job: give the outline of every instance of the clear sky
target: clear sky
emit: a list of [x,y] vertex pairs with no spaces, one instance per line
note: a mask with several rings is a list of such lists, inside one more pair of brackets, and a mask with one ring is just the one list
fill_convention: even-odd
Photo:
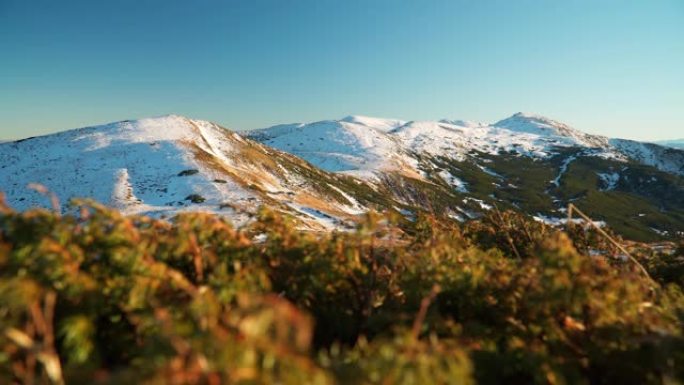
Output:
[[0,138],[17,138],[119,120],[173,113],[214,121],[233,129],[250,129],[279,123],[337,118],[357,114],[413,120],[449,118],[493,122],[519,111],[538,113],[570,124],[585,131],[617,137],[650,140],[684,137],[684,0],[516,0],[337,0],[115,0],[0,0]]

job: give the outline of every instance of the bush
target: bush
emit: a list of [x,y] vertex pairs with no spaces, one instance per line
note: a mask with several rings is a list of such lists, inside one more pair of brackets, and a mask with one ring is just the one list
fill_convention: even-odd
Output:
[[184,170],[178,173],[178,176],[182,176],[180,177],[186,176],[190,176],[199,173],[199,170],[195,169],[187,169],[189,170]]
[[[219,217],[207,214],[183,214],[168,222],[142,217],[129,217],[90,202],[77,202],[81,215],[64,217],[41,209],[19,213],[0,206],[0,383],[143,383],[214,384],[218,383],[343,384],[533,384],[658,383],[684,379],[684,338],[684,297],[678,285],[660,286],[629,265],[583,254],[577,249],[602,247],[589,235],[568,235],[509,213],[470,224],[464,229],[421,215],[413,222],[370,214],[354,233],[315,234],[297,231],[288,218],[263,209],[246,229],[237,230]],[[676,281],[668,268],[667,282]]]
[[190,201],[193,203],[197,204],[205,202],[206,200],[202,195],[196,194],[190,194],[184,199]]

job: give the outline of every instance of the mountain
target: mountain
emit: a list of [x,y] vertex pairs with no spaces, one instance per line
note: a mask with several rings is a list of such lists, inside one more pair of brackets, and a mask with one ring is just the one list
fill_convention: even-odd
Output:
[[680,149],[684,149],[684,138],[682,139],[670,140],[666,140],[655,142],[657,144],[668,147]]
[[565,142],[571,145],[580,145],[586,147],[592,147],[605,148],[608,144],[608,140],[606,137],[584,133],[565,124],[542,116],[519,112],[508,118],[500,121],[494,124],[495,127],[506,128],[513,132],[528,133],[534,134],[543,137],[552,137]]
[[636,239],[652,238],[654,234],[681,235],[684,230],[684,152],[652,144],[587,134],[562,123],[538,115],[519,113],[492,124],[446,119],[438,121],[405,121],[355,116],[306,124],[298,123],[245,132],[244,135],[268,145],[296,155],[327,171],[348,174],[368,181],[379,191],[406,206],[432,210],[458,220],[476,217],[494,206],[525,211],[544,221],[556,223],[563,220],[567,205],[572,202],[597,219],[605,221],[619,232]]
[[171,115],[158,118],[135,120],[79,129],[7,143],[0,144],[0,185],[11,205],[18,209],[47,205],[46,198],[26,188],[29,183],[41,183],[63,201],[76,197],[88,197],[120,209],[127,214],[143,213],[155,216],[171,216],[182,211],[213,211],[226,216],[238,224],[246,222],[262,204],[294,215],[301,220],[302,226],[312,229],[326,229],[343,225],[369,209],[362,202],[379,198],[376,193],[350,178],[325,172],[291,155],[260,144],[212,123]]
[[537,115],[519,113],[492,124],[450,119],[435,121],[411,121],[355,116],[310,123],[287,124],[245,132],[234,132],[213,123],[174,115],[114,123],[0,144],[0,190],[5,192],[10,205],[18,209],[48,205],[48,199],[26,188],[29,183],[42,183],[64,202],[73,197],[90,197],[130,214],[142,213],[165,218],[184,211],[211,211],[225,216],[238,225],[248,222],[261,205],[294,215],[299,227],[315,230],[342,229],[353,225],[359,216],[369,210],[400,212],[410,220],[419,211],[431,211],[447,220],[466,221],[496,208],[519,210],[547,223],[562,223],[569,202],[628,238],[642,241],[684,236],[684,151],[651,144],[587,134],[562,123]]
[[471,152],[492,154],[513,153],[533,158],[547,158],[556,154],[558,149],[574,147],[592,149],[595,156],[625,160],[629,158],[684,177],[684,162],[683,153],[678,151],[673,152],[662,146],[620,139],[611,139],[602,136],[587,134],[559,122],[537,115],[517,113],[512,116],[491,125],[460,120],[420,121],[405,122],[401,120],[351,116],[338,120],[329,120],[305,124],[299,123],[282,125],[245,132],[246,136],[301,157],[318,166],[329,171],[371,176],[373,171],[406,170],[406,164],[418,165],[413,154],[427,153],[434,156],[445,156],[463,159]]

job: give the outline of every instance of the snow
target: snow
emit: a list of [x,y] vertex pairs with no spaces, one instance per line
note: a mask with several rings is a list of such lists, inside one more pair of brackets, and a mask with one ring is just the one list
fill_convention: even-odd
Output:
[[[568,220],[565,218],[552,217],[537,213],[539,214],[533,216],[533,219],[537,221],[548,225],[555,226],[561,226],[567,224]],[[573,224],[582,224],[585,226],[590,226],[584,219],[578,218],[573,218],[572,221]],[[592,221],[591,223],[596,226],[601,227],[605,227],[606,225],[605,221]]]
[[654,232],[661,236],[668,236],[669,234],[669,232],[665,230],[661,230],[653,227],[649,228]]
[[463,202],[467,204],[467,203],[471,201],[475,202],[479,205],[481,209],[485,210],[489,210],[493,209],[493,206],[488,204],[483,201],[482,200],[470,197],[468,197],[463,199]]
[[416,121],[409,123],[390,132],[392,136],[398,138],[407,152],[422,152],[437,156],[464,157],[473,151],[495,155],[501,152],[510,152],[530,156],[546,156],[549,152],[548,143],[539,136],[530,134],[519,134],[508,130],[490,126],[476,125],[459,125],[442,122],[428,121]]
[[[470,160],[484,172],[501,180],[502,176],[482,165],[485,160],[480,154],[499,155],[503,153],[535,159],[546,159],[559,155],[561,149],[577,148],[581,151],[563,160],[557,176],[549,182],[554,186],[558,187],[571,162],[580,157],[588,156],[625,162],[631,159],[677,175],[684,175],[684,152],[656,145],[603,137],[584,133],[565,124],[539,115],[519,113],[492,124],[453,119],[443,119],[439,121],[409,121],[361,116],[349,116],[341,119],[278,126],[244,133],[250,137],[281,150],[294,154],[327,171],[344,173],[371,183],[377,183],[386,172],[394,172],[418,179],[427,179],[426,169],[439,168],[432,160],[442,157],[460,161]],[[461,193],[468,192],[465,184],[455,175],[443,173],[439,176]],[[616,186],[606,180],[607,190]]]
[[633,159],[638,162],[655,167],[666,172],[679,175],[684,177],[684,150],[666,147],[651,143],[638,142],[630,140],[620,139],[610,139],[609,143],[615,150]]
[[308,218],[313,220],[327,230],[333,230],[339,228],[340,222],[333,217],[319,210],[291,202],[287,205],[292,208],[304,216]]
[[468,191],[465,182],[458,178],[454,176],[446,170],[441,170],[438,174],[445,182],[451,186],[457,191],[463,193],[467,193]]
[[501,175],[486,167],[479,164],[476,164],[477,167],[485,173],[491,176],[495,177],[499,179],[503,179],[503,175],[502,177]]
[[655,143],[660,145],[663,146],[684,150],[684,138],[682,139],[668,140],[664,140],[656,142]]
[[587,134],[562,123],[538,115],[519,113],[491,125],[463,120],[417,121],[408,121],[360,116],[350,116],[337,120],[290,124],[246,132],[244,134],[275,148],[297,155],[327,171],[346,173],[372,181],[378,172],[395,171],[423,175],[415,154],[425,154],[436,157],[446,157],[460,161],[475,157],[480,153],[495,155],[506,153],[535,158],[548,158],[556,155],[558,148],[583,148],[587,150],[582,155],[621,160],[628,156],[663,170],[684,175],[684,152],[663,156],[664,147]]
[[[585,133],[560,122],[534,114],[518,113],[492,124],[453,119],[444,119],[437,121],[409,121],[361,116],[350,116],[337,120],[281,125],[249,132],[245,135],[281,150],[302,157],[314,165],[328,171],[343,173],[373,183],[380,181],[385,173],[392,172],[419,179],[427,179],[426,170],[439,169],[438,176],[460,193],[468,193],[467,185],[456,175],[444,170],[437,160],[443,158],[459,161],[469,161],[485,173],[503,181],[504,177],[484,165],[488,159],[482,155],[498,156],[502,154],[547,160],[562,154],[569,154],[562,161],[557,174],[549,183],[560,188],[561,181],[573,161],[581,157],[593,157],[624,162],[632,159],[673,174],[684,175],[684,152],[656,145],[609,138]],[[607,189],[614,189],[620,177],[613,174],[601,176]],[[479,207],[486,211],[492,207],[482,201]],[[478,214],[460,211],[471,219]],[[508,185],[508,182],[498,182],[495,186]]]
[[446,119],[442,119],[438,122],[458,126],[472,128],[486,126],[486,124],[479,122],[463,120],[458,119],[454,120]]
[[[191,207],[210,209],[224,201],[241,202],[255,195],[235,183],[217,184],[212,181],[221,175],[195,159],[185,146],[186,142],[198,143],[198,146],[218,146],[229,148],[227,143],[210,143],[201,140],[202,132],[219,129],[210,123],[190,120],[174,115],[164,117],[121,122],[95,127],[84,128],[36,138],[20,142],[6,143],[0,146],[0,180],[12,206],[21,210],[31,207],[45,205],[44,199],[37,195],[27,192],[26,187],[30,182],[43,184],[63,201],[76,197],[88,197],[121,209],[125,213],[130,214],[144,212],[150,214],[182,211],[190,208],[185,198],[193,193],[205,197],[206,201]],[[178,176],[181,171],[199,169],[198,175]]]
[[335,172],[357,170],[382,169],[384,164],[389,160],[384,157],[397,150],[397,143],[385,134],[386,124],[382,123],[380,128],[371,127],[357,122],[340,120],[341,121],[324,121],[307,124],[300,123],[276,126],[263,130],[250,131],[247,135],[277,149],[294,154],[327,171]]
[[466,221],[466,220],[463,216],[456,213],[450,212],[449,214],[448,212],[448,217],[462,223]]
[[563,141],[569,144],[579,145],[583,147],[604,147],[607,143],[608,139],[602,136],[586,134],[563,123],[538,115],[519,112],[508,118],[495,123],[494,126],[508,129],[515,132],[527,133],[554,138],[559,141]]
[[475,219],[480,217],[483,216],[479,213],[469,210],[460,207],[456,207],[456,210],[460,211],[462,213],[469,219]]
[[379,129],[385,131],[389,131],[398,127],[402,126],[407,123],[403,120],[395,119],[375,118],[366,116],[356,115],[352,115],[341,119],[341,121],[358,124],[376,129]]
[[[88,127],[20,141],[0,144],[0,190],[6,193],[8,202],[14,209],[23,210],[38,206],[49,207],[48,199],[26,187],[31,183],[42,184],[63,202],[76,197],[87,197],[119,209],[125,214],[144,214],[167,217],[183,211],[207,211],[226,216],[237,225],[244,224],[268,195],[269,199],[285,203],[293,200],[300,191],[312,192],[300,187],[307,179],[278,165],[277,172],[267,169],[260,163],[251,161],[241,150],[250,145],[238,135],[209,122],[170,115],[162,117],[119,122],[100,126]],[[346,194],[349,205],[335,206],[335,202],[329,202],[331,207],[351,215],[356,215],[367,210]],[[307,217],[320,224],[328,225],[331,220],[322,214]],[[256,183],[262,190],[279,192],[277,194],[265,194],[256,189],[248,188],[247,183]],[[194,204],[187,198],[195,193],[205,199]],[[251,151],[264,147],[252,142]]]
[[365,213],[368,210],[362,206],[357,200],[337,187],[330,184],[326,184],[340,194],[348,201],[350,205],[340,206],[339,208],[348,213],[357,215]]
[[573,156],[568,156],[563,162],[561,165],[558,175],[551,182],[551,184],[555,185],[557,187],[561,186],[560,185],[560,181],[563,175],[567,170],[569,166],[573,161],[577,159],[577,155],[571,155]]
[[129,179],[128,169],[122,168],[115,172],[115,177],[111,200],[113,206],[118,209],[125,210],[129,205],[139,203],[137,199],[133,194],[133,188]]
[[602,191],[607,191],[614,190],[618,183],[620,179],[620,174],[616,172],[611,173],[597,173],[597,175],[600,179],[604,187],[603,187]]
[[[248,222],[249,216],[260,204],[278,202],[283,210],[289,210],[318,228],[340,227],[348,219],[368,211],[342,186],[328,185],[340,194],[334,198],[316,195],[311,174],[286,168],[280,150],[300,157],[323,170],[351,175],[361,183],[376,184],[388,171],[419,179],[428,177],[428,170],[439,170],[438,176],[460,193],[468,194],[468,185],[458,176],[458,170],[445,171],[436,159],[443,158],[459,161],[470,161],[484,172],[503,181],[503,176],[484,166],[489,160],[482,154],[519,156],[535,159],[549,159],[574,148],[578,150],[564,159],[552,184],[558,187],[571,162],[581,156],[591,156],[624,161],[631,159],[677,175],[684,175],[684,151],[651,144],[586,134],[567,125],[538,115],[519,113],[492,124],[452,119],[436,121],[410,121],[353,115],[337,120],[288,124],[237,134],[207,121],[195,120],[175,115],[121,122],[73,130],[51,135],[0,144],[0,186],[12,206],[21,210],[36,206],[49,206],[47,198],[26,188],[29,183],[42,183],[64,202],[73,197],[89,197],[118,208],[128,215],[142,213],[159,216],[170,216],[182,211],[208,211],[227,216],[237,224]],[[454,208],[454,219],[475,218],[480,214],[465,209],[492,210],[491,204],[468,197],[464,201],[469,208]],[[606,190],[614,189],[621,178],[619,172],[597,173]],[[186,198],[192,194],[202,195],[204,202],[192,203]],[[181,171],[198,170],[193,175],[179,176]],[[561,219],[536,216],[541,220],[553,222]],[[274,160],[270,167],[264,166],[264,159]],[[248,154],[255,152],[261,154],[252,160]],[[271,147],[264,146],[247,139],[254,139]]]

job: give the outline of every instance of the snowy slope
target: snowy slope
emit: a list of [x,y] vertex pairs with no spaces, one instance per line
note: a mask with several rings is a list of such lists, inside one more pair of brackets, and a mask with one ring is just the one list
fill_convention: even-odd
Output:
[[606,147],[608,144],[608,138],[601,136],[584,133],[565,124],[539,115],[519,112],[510,117],[493,124],[493,126],[507,129],[514,132],[535,134],[544,137],[552,138],[557,141],[565,143],[569,145],[578,145],[584,147]]
[[6,193],[10,205],[21,210],[36,206],[49,206],[49,199],[27,188],[30,183],[42,183],[64,203],[73,197],[89,197],[130,214],[141,213],[169,217],[181,211],[209,211],[226,216],[238,225],[246,222],[262,205],[294,215],[301,227],[317,230],[347,227],[369,209],[384,210],[393,208],[410,217],[420,210],[433,211],[458,220],[478,217],[494,206],[559,218],[569,202],[594,209],[593,214],[610,219],[609,224],[646,239],[654,224],[661,232],[677,233],[684,225],[684,151],[650,144],[586,134],[557,121],[535,115],[519,113],[493,124],[457,120],[411,121],[354,116],[320,122],[288,124],[238,134],[212,123],[173,115],[84,128],[61,133],[0,144],[0,191]]
[[337,172],[342,171],[372,178],[376,172],[396,171],[420,176],[418,155],[425,154],[462,160],[475,153],[485,153],[495,155],[501,153],[512,153],[534,158],[548,158],[558,153],[558,149],[574,147],[594,149],[588,155],[624,160],[628,158],[679,175],[684,175],[684,160],[679,153],[668,154],[662,146],[609,138],[584,133],[565,124],[538,115],[517,113],[492,125],[459,120],[421,121],[404,122],[400,120],[350,116],[339,120],[330,120],[305,124],[301,123],[277,126],[244,133],[246,135],[271,146],[301,157],[315,165],[329,171]]
[[325,170],[335,172],[370,171],[382,171],[392,168],[396,163],[401,161],[401,145],[398,140],[387,133],[404,122],[395,120],[351,116],[340,120],[321,121],[307,124],[300,123],[275,126],[267,129],[250,131],[246,135],[267,145],[298,156]]
[[608,143],[618,152],[640,163],[652,166],[664,171],[682,176],[684,176],[684,150],[661,146],[657,144],[621,139],[611,139]]
[[359,115],[351,115],[341,119],[344,122],[353,123],[368,127],[372,127],[380,130],[386,132],[406,124],[406,121],[401,120],[397,119],[393,119],[377,118]]
[[551,151],[547,137],[524,133],[515,133],[508,130],[486,125],[478,125],[460,121],[456,124],[443,121],[415,121],[393,130],[390,134],[399,139],[402,143],[407,152],[426,153],[436,156],[461,158],[474,151],[492,154],[496,154],[502,151],[513,152],[528,156],[548,156]]
[[[181,211],[207,211],[218,212],[229,217],[238,224],[244,223],[260,204],[266,204],[295,213],[304,221],[315,226],[328,226],[331,220],[343,221],[359,213],[359,203],[322,195],[312,186],[319,181],[310,179],[312,174],[318,179],[328,178],[298,159],[246,139],[212,123],[171,115],[158,118],[136,120],[80,129],[14,142],[0,144],[0,191],[4,191],[11,206],[21,210],[36,206],[47,206],[47,199],[26,187],[31,183],[41,183],[64,202],[74,197],[88,197],[120,209],[126,214],[143,213],[169,216]],[[323,214],[301,214],[307,210]]]
[[673,148],[682,149],[684,150],[684,139],[677,139],[675,140],[666,140],[655,142],[657,144],[664,146]]

